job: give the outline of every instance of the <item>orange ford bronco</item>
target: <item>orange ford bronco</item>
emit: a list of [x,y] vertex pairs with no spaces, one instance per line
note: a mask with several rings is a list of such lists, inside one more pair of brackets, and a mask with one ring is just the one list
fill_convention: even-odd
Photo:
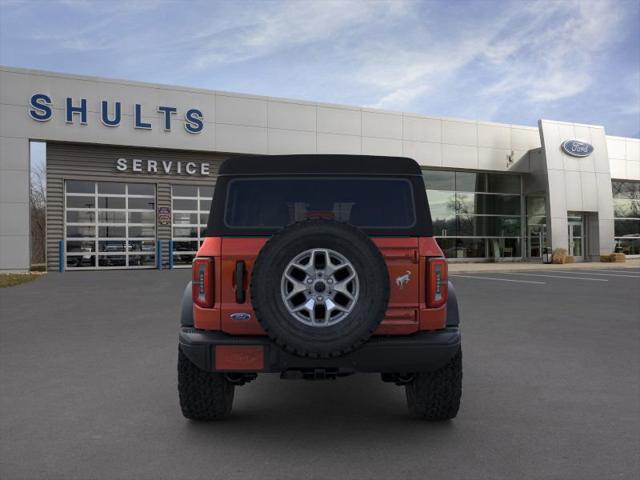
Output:
[[409,410],[415,417],[443,421],[457,416],[462,391],[462,363],[458,308],[453,286],[448,282],[446,261],[432,234],[432,223],[421,170],[416,162],[407,158],[333,155],[239,156],[225,161],[220,167],[205,240],[193,261],[192,278],[184,293],[179,337],[178,388],[183,416],[196,420],[219,419],[230,415],[235,388],[263,373],[279,373],[283,379],[329,379],[361,372],[379,372],[383,380],[405,386]]

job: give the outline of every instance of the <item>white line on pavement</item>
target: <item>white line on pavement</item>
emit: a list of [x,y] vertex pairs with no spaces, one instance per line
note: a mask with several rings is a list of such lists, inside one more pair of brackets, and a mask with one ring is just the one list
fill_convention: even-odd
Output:
[[588,271],[584,272],[570,271],[562,271],[558,273],[560,273],[564,274],[587,275],[609,276],[618,277],[640,278],[640,275],[633,275],[613,273],[599,273]]
[[614,266],[614,264],[610,264],[610,266],[605,267],[601,268],[602,270],[607,271],[623,271],[640,272],[640,267],[628,267]]
[[581,269],[578,271],[585,271],[590,272],[588,271],[603,272],[621,273],[624,274],[640,274],[640,270],[624,269],[617,270],[611,269]]
[[450,277],[457,277],[466,278],[479,279],[490,280],[510,282],[516,283],[539,284],[546,284],[546,282],[541,281],[537,281],[517,280],[500,278],[471,275],[465,275],[451,274]]
[[506,275],[530,276],[539,277],[559,278],[564,279],[580,280],[591,281],[603,281],[607,282],[607,279],[594,278],[590,278],[576,277],[556,275],[544,274],[521,273],[511,272],[501,272],[501,274]]

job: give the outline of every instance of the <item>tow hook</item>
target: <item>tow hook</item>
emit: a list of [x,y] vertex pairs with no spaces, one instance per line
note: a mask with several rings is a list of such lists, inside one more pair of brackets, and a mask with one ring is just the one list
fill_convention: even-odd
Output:
[[226,380],[235,385],[240,386],[250,382],[257,378],[257,374],[253,373],[226,373],[225,376]]

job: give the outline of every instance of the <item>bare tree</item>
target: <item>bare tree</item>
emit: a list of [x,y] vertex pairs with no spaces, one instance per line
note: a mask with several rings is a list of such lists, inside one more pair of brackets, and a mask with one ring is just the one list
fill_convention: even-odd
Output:
[[44,265],[46,261],[46,170],[44,164],[32,164],[31,173],[30,204],[31,246],[31,263],[33,267]]

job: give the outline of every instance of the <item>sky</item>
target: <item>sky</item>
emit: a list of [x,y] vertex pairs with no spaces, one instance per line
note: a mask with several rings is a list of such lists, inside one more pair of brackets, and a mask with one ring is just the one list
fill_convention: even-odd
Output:
[[539,118],[603,125],[609,135],[640,137],[640,0],[468,1],[351,0],[297,1],[178,1],[0,0],[0,61],[2,65],[271,96],[370,107],[423,114],[536,126]]

